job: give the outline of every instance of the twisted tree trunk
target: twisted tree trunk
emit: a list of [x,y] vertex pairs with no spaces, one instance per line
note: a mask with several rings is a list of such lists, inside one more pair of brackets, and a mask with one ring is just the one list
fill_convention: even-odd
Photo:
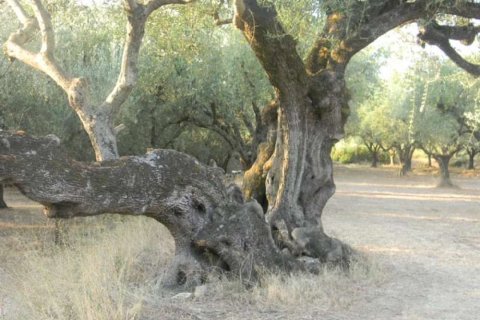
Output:
[[[305,263],[286,252],[282,253],[274,243],[269,226],[265,221],[261,207],[255,202],[244,203],[240,191],[234,187],[226,188],[221,179],[221,170],[205,166],[190,156],[171,150],[157,150],[140,157],[126,157],[116,160],[88,164],[75,161],[67,157],[56,136],[41,138],[14,135],[0,132],[0,179],[13,184],[26,196],[44,205],[44,213],[50,218],[68,218],[113,213],[138,216],[142,215],[150,217],[165,225],[175,240],[175,256],[169,273],[165,280],[166,285],[190,287],[202,283],[211,269],[222,269],[242,278],[246,284],[256,280],[260,269],[291,271],[307,269]],[[308,265],[310,269],[316,266]]]
[[[325,262],[347,265],[351,249],[337,240],[329,237],[324,233],[321,221],[322,212],[328,200],[334,193],[333,169],[330,154],[333,144],[343,136],[343,127],[346,119],[347,97],[344,76],[345,61],[336,60],[329,66],[305,65],[297,53],[295,40],[285,32],[273,7],[260,5],[254,0],[236,0],[236,9],[235,24],[244,34],[267,74],[276,91],[277,111],[277,125],[275,133],[275,147],[269,160],[263,163],[261,174],[266,174],[265,187],[268,208],[265,214],[265,218],[272,230],[276,245],[284,251],[298,257],[303,256],[313,257]],[[265,158],[265,150],[260,150],[259,158]],[[335,58],[342,54],[336,53]]]

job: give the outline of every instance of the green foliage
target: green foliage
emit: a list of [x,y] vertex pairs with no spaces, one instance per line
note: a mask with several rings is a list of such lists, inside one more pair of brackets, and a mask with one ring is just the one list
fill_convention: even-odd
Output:
[[[149,21],[141,52],[138,84],[114,121],[117,125],[123,123],[127,127],[118,137],[120,154],[143,154],[147,148],[165,147],[178,149],[193,154],[204,162],[212,158],[220,164],[234,151],[218,134],[190,123],[179,123],[180,119],[190,116],[208,123],[212,119],[204,114],[212,102],[216,104],[218,117],[228,123],[236,123],[240,130],[240,139],[249,144],[251,136],[242,119],[254,120],[252,102],[261,107],[272,98],[273,92],[261,67],[240,32],[229,26],[217,27],[210,13],[216,4],[203,2],[197,5],[175,6],[157,11]],[[57,42],[56,56],[68,74],[88,78],[92,100],[96,105],[102,101],[114,85],[119,71],[124,39],[125,15],[122,9],[117,5],[80,6],[72,0],[50,2],[48,7],[52,15]],[[21,129],[35,135],[55,134],[68,143],[71,153],[81,159],[92,159],[88,140],[75,114],[69,107],[64,93],[45,76],[18,62],[11,63],[1,54],[0,59],[0,104],[5,125],[13,130]],[[0,28],[0,42],[4,42],[17,25],[5,23],[13,18],[9,10],[1,11],[4,28]],[[228,8],[223,8],[228,15]]]
[[[343,164],[347,164],[365,162],[371,162],[372,156],[370,152],[367,148],[360,140],[352,138],[348,139],[348,138],[337,143],[333,148],[331,154],[332,160]],[[387,162],[389,159],[388,154],[380,150],[379,155],[379,162]]]

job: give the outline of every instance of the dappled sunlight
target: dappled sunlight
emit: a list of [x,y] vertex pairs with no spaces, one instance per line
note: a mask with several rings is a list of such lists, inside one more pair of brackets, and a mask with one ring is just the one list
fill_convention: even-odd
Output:
[[388,213],[369,213],[369,215],[376,216],[389,217],[403,219],[421,220],[432,221],[444,221],[465,222],[469,223],[474,222],[480,222],[480,219],[462,217],[456,216],[458,217],[444,216],[422,216],[406,214]]
[[416,253],[413,249],[409,248],[405,248],[392,246],[381,246],[371,245],[367,245],[365,246],[361,246],[357,248],[365,252],[378,253],[400,254],[406,255],[410,255]]
[[335,192],[338,195],[376,199],[402,199],[407,200],[430,201],[442,201],[449,202],[453,201],[460,202],[480,202],[480,196],[474,195],[445,194],[423,194],[413,193],[391,192],[382,192],[358,191],[354,192],[350,191],[340,191]]
[[342,180],[341,185],[344,186],[353,186],[370,187],[374,186],[380,188],[403,188],[408,189],[406,188],[423,189],[432,189],[436,186],[435,185],[429,184],[430,185],[414,184],[406,184],[400,183],[388,184],[384,183],[380,184],[378,183],[364,182],[343,182]]

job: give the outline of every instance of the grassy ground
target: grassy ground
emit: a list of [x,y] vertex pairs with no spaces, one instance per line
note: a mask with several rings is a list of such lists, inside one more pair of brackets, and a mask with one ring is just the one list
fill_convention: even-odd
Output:
[[293,319],[475,319],[480,312],[480,275],[476,269],[480,263],[480,179],[477,172],[469,175],[456,170],[452,180],[460,187],[452,190],[432,188],[436,182],[426,170],[417,170],[415,174],[400,179],[393,168],[372,169],[362,166],[340,166],[336,172],[337,192],[325,209],[324,219],[325,229],[364,253],[364,259],[355,263],[348,273],[326,269],[319,275],[301,275],[289,276],[267,275],[260,285],[250,290],[244,289],[238,282],[226,280],[220,275],[212,275],[204,294],[187,298],[173,298],[177,293],[163,289],[160,283],[174,249],[172,239],[164,227],[150,219],[108,216],[68,221],[63,235],[64,245],[54,245],[54,223],[43,218],[40,207],[7,188],[6,200],[12,208],[0,212],[0,319]]

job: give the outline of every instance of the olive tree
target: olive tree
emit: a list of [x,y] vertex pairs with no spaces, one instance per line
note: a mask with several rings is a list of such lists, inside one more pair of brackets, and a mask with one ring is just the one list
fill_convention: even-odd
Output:
[[[265,193],[268,203],[266,213],[254,202],[245,203],[239,189],[224,187],[218,171],[204,166],[189,156],[170,150],[155,151],[144,156],[132,157],[89,164],[75,162],[67,158],[55,137],[36,138],[0,133],[0,177],[15,183],[26,195],[46,206],[45,213],[50,217],[69,217],[112,213],[149,216],[166,225],[176,240],[176,254],[172,265],[171,282],[176,285],[193,285],[203,281],[209,268],[215,266],[239,275],[244,281],[257,280],[260,269],[279,270],[318,270],[318,263],[336,263],[348,265],[351,249],[341,242],[326,235],[321,222],[322,211],[335,190],[330,152],[334,143],[343,136],[349,108],[345,79],[345,70],[352,57],[387,32],[401,25],[418,21],[424,23],[420,35],[422,41],[437,46],[461,67],[474,74],[480,74],[478,66],[463,59],[449,43],[450,38],[471,43],[478,27],[452,24],[442,25],[435,18],[450,14],[466,19],[480,18],[480,5],[474,2],[453,0],[417,1],[389,0],[302,2],[302,11],[292,11],[293,1],[280,2],[277,7],[269,1],[235,0],[233,22],[243,35],[262,66],[276,94],[271,108],[277,115],[264,117],[268,129],[266,145],[259,145],[257,159],[250,172],[252,177],[265,176]],[[65,76],[53,57],[53,33],[46,11],[38,0],[33,1],[36,19],[30,19],[15,0],[10,0],[25,27],[7,41],[7,53],[44,71],[64,85],[73,106],[83,111],[85,81]],[[105,101],[105,108],[92,115],[98,122],[93,127],[106,129],[100,136],[109,142],[113,141],[114,131],[110,113],[126,96],[131,88],[130,75],[134,75],[135,64],[126,63],[115,91]],[[125,2],[129,32],[127,38],[142,39],[147,16],[163,1],[140,3],[130,0]],[[289,13],[296,14],[311,25],[320,27],[304,42],[294,36],[304,31],[290,23]],[[44,40],[39,54],[32,54],[23,45],[27,39],[26,34],[38,26]],[[140,41],[127,41],[125,62],[133,62],[127,57],[136,57]],[[116,151],[111,142],[99,149],[107,151],[98,159],[115,158]]]
[[468,85],[469,81],[464,76],[457,68],[449,63],[445,62],[437,66],[436,76],[433,78],[424,78],[419,80],[425,82],[425,92],[423,96],[423,102],[420,111],[417,135],[418,144],[423,151],[435,159],[439,166],[441,175],[441,180],[438,186],[448,187],[453,185],[450,179],[449,167],[449,163],[453,156],[466,146],[473,136],[467,124],[466,114],[474,108],[474,101],[472,98],[472,88],[476,97],[477,88]]

